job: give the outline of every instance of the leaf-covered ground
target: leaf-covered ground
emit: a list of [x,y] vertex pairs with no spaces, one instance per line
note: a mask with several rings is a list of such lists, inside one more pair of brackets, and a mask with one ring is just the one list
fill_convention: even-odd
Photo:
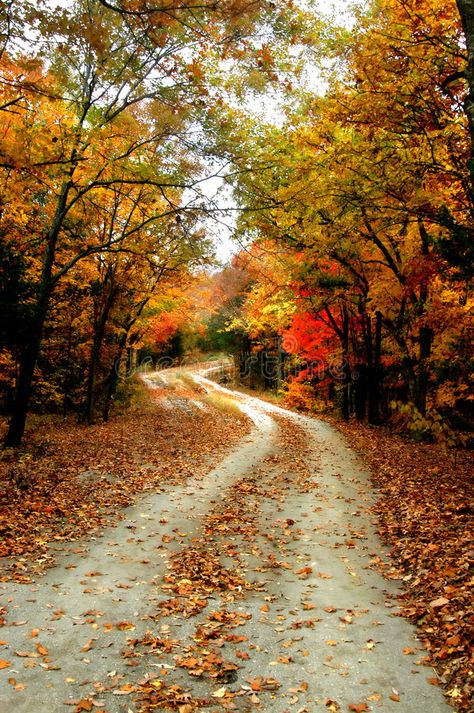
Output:
[[78,539],[88,533],[95,533],[122,516],[120,510],[131,504],[139,493],[159,490],[161,484],[179,483],[216,463],[225,451],[241,438],[250,425],[244,415],[226,414],[208,405],[205,410],[196,405],[196,394],[182,386],[147,392],[143,390],[137,404],[127,412],[105,424],[101,423],[90,427],[58,418],[32,417],[20,459],[12,453],[4,452],[0,461],[0,557],[5,557],[0,578],[27,582],[32,572],[40,571],[53,562],[53,555],[48,545],[55,541]]
[[447,451],[442,445],[417,443],[379,429],[353,423],[343,424],[337,422],[339,427],[370,468],[373,480],[381,495],[376,506],[381,537],[390,545],[392,554],[405,586],[405,593],[402,598],[404,614],[417,625],[420,638],[424,641],[456,708],[460,710],[472,710],[474,685],[474,650],[472,646],[474,619],[474,581],[473,574],[474,548],[473,487],[474,461],[472,451]]

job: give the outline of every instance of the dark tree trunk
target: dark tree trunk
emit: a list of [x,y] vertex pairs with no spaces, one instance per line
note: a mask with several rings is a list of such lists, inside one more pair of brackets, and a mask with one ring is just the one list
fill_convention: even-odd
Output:
[[[422,323],[419,329],[419,351],[418,366],[414,388],[414,403],[417,409],[424,415],[426,412],[428,388],[429,384],[428,359],[431,355],[432,339],[432,331],[430,327],[423,323],[427,303],[429,295],[429,283],[427,277],[421,282],[418,301],[417,313]],[[420,219],[419,227],[423,256],[429,256],[429,237],[426,228]]]
[[102,413],[104,422],[109,421],[111,401],[116,392],[120,374],[120,366],[127,339],[127,333],[121,337],[117,353],[106,380],[105,387],[104,404]]
[[4,448],[18,447],[21,443],[24,434],[31,395],[35,369],[39,355],[42,338],[53,287],[51,277],[51,273],[54,256],[55,239],[49,243],[45,255],[41,282],[39,287],[37,300],[28,332],[28,341],[25,345],[20,356],[18,377],[12,407],[12,411],[7,434],[4,443]]
[[344,303],[342,310],[342,329],[341,333],[342,355],[342,374],[343,378],[342,393],[342,416],[344,420],[349,420],[350,414],[350,404],[349,395],[351,379],[351,372],[349,360],[349,319],[346,306]]
[[70,381],[70,367],[71,363],[72,341],[72,318],[68,327],[68,339],[67,343],[65,365],[64,369],[63,390],[63,405],[62,403],[63,418],[66,418],[67,414],[67,409],[68,389]]
[[419,364],[414,386],[414,404],[423,416],[426,412],[428,390],[429,384],[429,376],[427,362],[431,354],[432,332],[430,328],[426,326],[421,326],[419,332]]
[[97,379],[101,358],[101,352],[104,339],[107,322],[117,294],[117,288],[106,284],[104,288],[109,290],[95,324],[94,335],[90,358],[89,373],[87,384],[86,403],[84,414],[84,419],[90,426],[94,419],[96,400],[96,389]]
[[96,395],[96,388],[97,374],[100,362],[100,355],[105,329],[105,320],[100,323],[95,331],[90,359],[86,393],[86,403],[84,411],[83,420],[89,425],[93,423]]
[[468,123],[470,139],[470,157],[468,165],[471,181],[471,189],[474,189],[474,0],[456,0],[457,5],[461,18],[463,30],[465,36],[467,52],[467,64],[464,71],[468,86],[468,91],[464,103],[464,108]]
[[34,328],[30,331],[28,344],[24,348],[20,356],[19,371],[12,407],[12,414],[10,419],[8,431],[4,443],[4,447],[9,448],[18,447],[21,443],[25,431],[26,421],[32,390],[33,377],[39,353],[46,312],[42,315],[38,314]]
[[366,377],[367,369],[365,364],[359,363],[357,366],[356,375],[356,379],[354,382],[354,406],[356,418],[360,421],[365,420],[367,393],[367,381]]
[[63,223],[68,196],[72,183],[66,182],[61,189],[57,206],[51,229],[47,235],[43,257],[43,262],[37,297],[29,332],[29,339],[22,352],[20,359],[19,372],[8,431],[4,443],[4,447],[18,447],[21,443],[24,433],[31,396],[34,373],[39,354],[45,324],[54,287],[53,270],[57,240]]
[[[381,368],[381,349],[382,327],[382,316],[380,312],[376,312],[375,331],[373,349],[371,347],[371,362],[369,367],[368,382],[368,423],[375,425],[380,423],[380,390]],[[370,334],[370,339],[372,343],[372,334]]]

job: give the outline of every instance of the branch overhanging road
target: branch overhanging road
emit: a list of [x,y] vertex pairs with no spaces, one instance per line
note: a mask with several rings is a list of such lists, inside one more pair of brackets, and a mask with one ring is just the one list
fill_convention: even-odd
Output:
[[230,391],[199,374],[193,376],[203,389],[234,399],[253,422],[252,432],[213,470],[180,486],[164,486],[161,492],[145,496],[126,512],[126,519],[99,537],[71,545],[58,556],[56,565],[33,584],[4,583],[0,591],[10,610],[3,638],[8,638],[8,649],[1,652],[12,664],[0,672],[0,709],[20,713],[44,713],[94,709],[120,713],[169,708],[180,711],[265,711],[273,713],[351,710],[408,713],[449,713],[441,690],[427,682],[434,672],[421,664],[425,653],[411,625],[397,614],[398,583],[382,576],[377,565],[388,557],[377,536],[369,509],[376,497],[361,463],[334,429],[320,420],[295,414],[254,397]]

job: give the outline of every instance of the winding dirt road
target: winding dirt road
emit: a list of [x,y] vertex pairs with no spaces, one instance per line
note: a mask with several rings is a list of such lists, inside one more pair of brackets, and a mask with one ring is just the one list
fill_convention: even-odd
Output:
[[235,400],[253,422],[251,433],[215,469],[180,486],[167,486],[126,511],[126,519],[96,539],[73,543],[57,556],[57,565],[33,584],[3,583],[0,592],[9,609],[1,658],[10,664],[0,670],[0,710],[18,713],[49,713],[95,709],[115,713],[169,709],[185,713],[195,711],[262,711],[273,713],[350,710],[407,713],[449,713],[441,689],[427,682],[435,673],[423,664],[424,652],[410,624],[397,615],[398,583],[380,574],[381,562],[390,574],[390,564],[372,523],[370,509],[375,497],[363,467],[340,435],[325,422],[286,411],[253,397],[231,392],[200,375],[194,375],[201,388]]

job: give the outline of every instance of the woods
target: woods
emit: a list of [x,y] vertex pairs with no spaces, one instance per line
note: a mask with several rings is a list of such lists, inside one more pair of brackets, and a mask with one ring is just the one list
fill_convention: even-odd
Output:
[[[317,407],[318,401],[336,403],[345,418],[352,414],[373,424],[397,419],[420,437],[453,437],[453,431],[472,430],[472,222],[471,139],[469,125],[469,72],[466,68],[465,37],[470,9],[462,7],[463,24],[453,2],[443,9],[430,2],[409,3],[396,0],[375,5],[365,16],[360,16],[350,36],[331,40],[337,61],[325,97],[310,97],[281,130],[262,126],[263,141],[256,140],[246,156],[258,156],[258,163],[246,158],[246,170],[237,181],[245,205],[252,201],[256,212],[243,213],[238,229],[251,240],[250,254],[239,257],[248,265],[250,286],[244,291],[241,315],[233,324],[252,338],[256,353],[279,334],[293,359],[292,374],[287,381],[287,400],[297,406]],[[272,208],[256,211],[264,196]],[[268,168],[258,169],[263,160]]]
[[260,25],[271,31],[271,12],[255,14],[255,9],[225,3],[194,8],[172,3],[160,10],[84,0],[58,10],[34,3],[5,4],[2,10],[1,100],[2,136],[1,165],[1,229],[2,310],[6,316],[3,332],[2,380],[4,407],[11,416],[5,446],[17,446],[21,442],[32,395],[44,407],[71,406],[92,422],[99,389],[106,414],[117,380],[114,369],[126,347],[136,345],[143,330],[144,310],[156,294],[163,297],[168,286],[175,288],[209,255],[209,246],[197,219],[206,206],[198,186],[205,176],[203,125],[210,108],[201,64],[205,59],[210,73],[223,54],[246,57],[249,29],[258,36]]
[[[457,439],[471,430],[473,208],[472,149],[472,9],[467,1],[440,8],[436,3],[387,0],[357,9],[349,26],[289,3],[203,3],[199,9],[171,2],[159,9],[145,2],[128,3],[82,0],[58,11],[36,3],[6,4],[2,10],[1,115],[2,120],[0,255],[2,313],[1,368],[2,409],[9,420],[5,446],[20,445],[29,409],[73,413],[88,423],[109,416],[112,400],[126,373],[120,367],[129,350],[154,352],[182,330],[204,332],[202,273],[212,254],[208,217],[226,221],[226,208],[206,195],[205,179],[213,174],[232,188],[238,217],[233,233],[245,248],[223,275],[246,273],[239,286],[229,286],[235,308],[225,317],[214,295],[214,337],[190,342],[211,348],[216,340],[261,365],[276,358],[281,362],[264,383],[284,388],[288,403],[313,409],[335,404],[345,419],[353,414],[374,424],[392,419],[422,437]],[[255,109],[267,90],[275,97],[269,113]],[[312,88],[310,73],[319,72],[325,90]],[[195,312],[178,306],[195,304]],[[210,276],[210,292],[218,283]]]

